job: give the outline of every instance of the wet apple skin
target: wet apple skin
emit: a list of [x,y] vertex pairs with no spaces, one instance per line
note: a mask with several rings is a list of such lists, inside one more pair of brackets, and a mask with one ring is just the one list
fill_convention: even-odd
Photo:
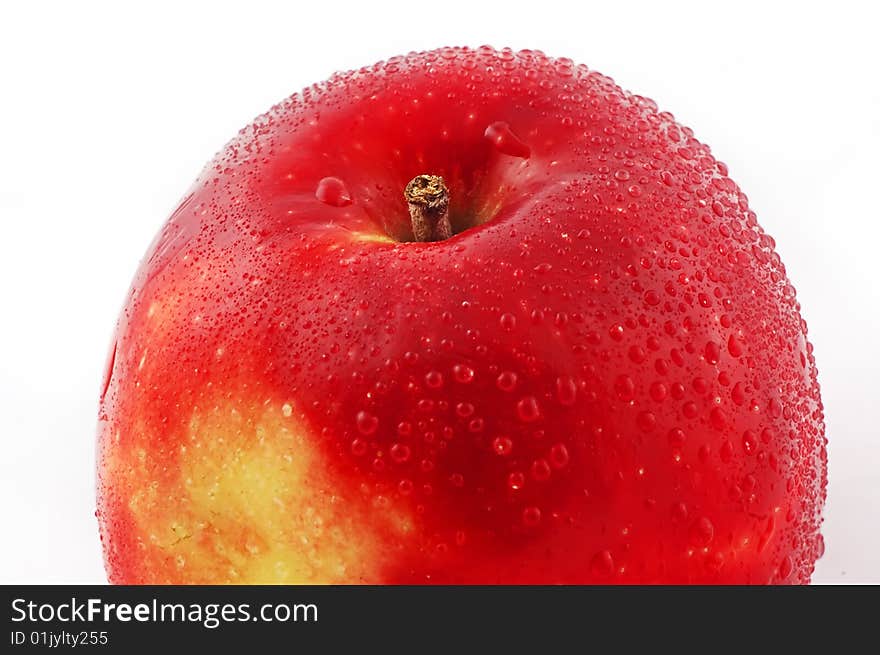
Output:
[[[101,404],[98,443],[98,512],[108,577],[114,583],[805,583],[824,547],[819,531],[826,484],[824,421],[812,348],[784,267],[743,194],[708,150],[650,100],[626,93],[607,78],[566,60],[483,48],[421,52],[341,75],[285,100],[244,130],[208,166],[147,251],[121,315]],[[442,174],[449,188],[455,237],[440,243],[412,243],[402,191],[412,176]],[[320,202],[315,190],[328,175],[345,182],[350,204]],[[502,120],[529,151],[500,147],[485,132]]]

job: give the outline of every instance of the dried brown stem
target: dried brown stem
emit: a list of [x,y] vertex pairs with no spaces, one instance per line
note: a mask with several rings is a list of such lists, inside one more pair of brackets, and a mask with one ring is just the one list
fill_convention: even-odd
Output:
[[442,177],[433,175],[418,175],[408,183],[404,192],[404,196],[408,204],[415,241],[420,242],[430,242],[446,240],[452,236],[452,230],[448,215],[449,197],[449,192]]

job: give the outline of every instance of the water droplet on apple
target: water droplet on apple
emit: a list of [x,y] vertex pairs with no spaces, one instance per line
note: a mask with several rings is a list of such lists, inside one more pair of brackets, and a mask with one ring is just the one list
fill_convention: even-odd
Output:
[[793,562],[790,556],[786,555],[783,559],[779,567],[779,579],[783,581],[789,578],[793,571],[794,567]]
[[689,537],[692,544],[696,546],[706,546],[714,539],[714,526],[710,520],[705,517],[701,517],[691,525],[689,532]]
[[440,389],[443,385],[443,375],[438,371],[431,371],[426,374],[425,378],[425,382],[428,387],[434,389]]
[[486,129],[484,135],[493,145],[498,151],[504,154],[520,158],[529,158],[530,154],[530,148],[517,137],[511,129],[508,123],[502,121],[498,121],[489,125]]
[[319,201],[332,206],[339,207],[350,205],[352,202],[350,193],[342,180],[335,177],[324,177],[318,184],[315,195]]
[[528,506],[523,510],[522,519],[523,524],[527,527],[535,527],[540,524],[542,518],[540,509],[535,506]]
[[742,382],[737,382],[734,386],[731,391],[731,398],[736,405],[742,405],[745,401],[746,397],[745,392]]
[[681,429],[677,428],[672,428],[667,435],[667,439],[670,445],[675,446],[682,446],[686,438],[685,433]]
[[467,418],[474,414],[475,408],[473,404],[466,402],[461,402],[456,405],[455,411],[457,415],[462,418]]
[[517,471],[513,471],[508,475],[507,482],[508,488],[513,491],[517,491],[522,489],[525,483],[525,475],[521,472]]
[[720,350],[719,345],[711,341],[706,344],[704,351],[704,355],[707,362],[711,364],[715,364],[719,361],[720,355]]
[[496,381],[496,385],[501,391],[510,392],[515,389],[517,382],[517,376],[515,373],[508,371],[502,371],[499,375]]
[[552,473],[551,467],[550,466],[546,459],[541,458],[534,460],[530,468],[530,474],[533,479],[537,481],[545,481],[549,479]]
[[516,409],[519,420],[526,423],[535,422],[540,416],[540,407],[537,400],[534,396],[525,396],[518,401]]
[[614,387],[617,396],[620,400],[629,401],[634,398],[635,385],[632,379],[627,375],[624,374],[617,377]]
[[733,447],[729,441],[724,441],[719,451],[719,454],[722,462],[726,463],[730,462],[733,456]]
[[678,502],[672,505],[671,512],[672,520],[677,523],[684,521],[688,518],[689,512],[688,508],[686,504],[682,502]]
[[474,369],[469,366],[460,364],[453,367],[453,375],[456,382],[463,384],[469,384],[474,378],[475,373]]
[[516,319],[514,315],[509,313],[505,313],[500,316],[499,323],[502,329],[509,332],[513,330],[516,326]]
[[411,455],[411,451],[410,447],[404,444],[396,443],[391,447],[389,452],[392,460],[397,463],[403,463],[407,461]]
[[378,418],[365,411],[359,411],[356,417],[356,423],[358,431],[363,435],[368,436],[374,433],[378,426]]
[[554,444],[551,448],[549,456],[550,462],[554,468],[559,469],[565,468],[568,465],[570,458],[567,447],[562,442]]
[[652,412],[646,411],[641,411],[637,417],[637,426],[643,431],[648,432],[654,429],[656,425],[656,417]]
[[635,363],[640,364],[645,360],[646,354],[644,349],[637,345],[632,345],[628,351],[628,355],[629,359]]
[[575,382],[571,377],[563,376],[556,379],[556,394],[558,402],[565,406],[570,406],[575,403],[577,394],[577,387]]
[[728,350],[731,355],[736,358],[741,356],[743,351],[742,346],[740,342],[735,335],[730,335],[728,342]]
[[594,555],[591,561],[591,570],[594,575],[599,578],[606,578],[611,576],[614,572],[614,562],[611,553],[607,550],[602,550]]
[[493,450],[497,455],[506,456],[510,454],[512,450],[513,444],[512,440],[506,436],[502,436],[494,438],[492,445]]
[[714,407],[711,411],[709,416],[711,425],[717,430],[723,430],[727,424],[727,418],[724,412],[719,407]]
[[742,444],[744,452],[749,455],[753,454],[757,450],[758,444],[758,439],[756,434],[751,430],[747,430],[743,433],[742,440]]

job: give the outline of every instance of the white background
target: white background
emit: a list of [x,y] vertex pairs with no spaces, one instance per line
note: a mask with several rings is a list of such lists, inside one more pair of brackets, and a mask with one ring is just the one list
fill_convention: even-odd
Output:
[[[182,3],[149,2],[134,10],[129,3],[4,3],[0,9],[0,510],[0,582],[104,582],[93,510],[94,427],[99,383],[112,329],[131,278],[148,243],[206,161],[242,127],[276,101],[340,69],[356,68],[399,53],[444,45],[483,44],[537,49],[576,60],[615,78],[624,87],[655,99],[710,145],[748,195],[762,225],[774,237],[801,300],[818,360],[830,441],[830,484],[825,527],[827,550],[814,575],[815,582],[880,582],[880,382],[880,292],[877,285],[880,232],[880,52],[873,3],[753,3],[590,2],[441,0],[417,1]],[[430,21],[412,20],[419,7],[429,7]]]

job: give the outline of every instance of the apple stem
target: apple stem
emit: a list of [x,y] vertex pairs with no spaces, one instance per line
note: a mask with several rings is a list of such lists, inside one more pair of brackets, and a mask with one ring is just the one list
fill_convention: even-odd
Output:
[[405,188],[404,195],[408,205],[414,237],[416,242],[432,242],[445,240],[452,236],[452,229],[448,214],[449,192],[442,177],[434,175],[419,175],[412,179]]

